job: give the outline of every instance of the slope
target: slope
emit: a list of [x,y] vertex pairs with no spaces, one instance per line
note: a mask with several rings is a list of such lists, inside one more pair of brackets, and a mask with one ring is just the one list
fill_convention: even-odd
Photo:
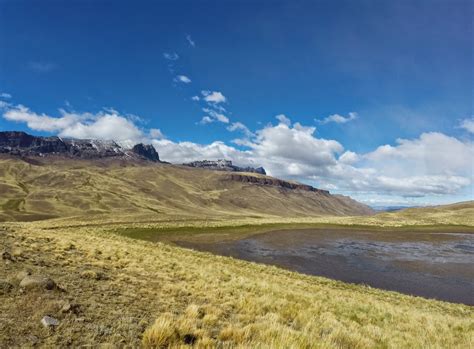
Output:
[[110,214],[146,214],[150,216],[175,218],[180,217],[218,218],[227,217],[266,217],[270,216],[293,217],[332,215],[336,216],[369,214],[373,211],[366,206],[346,197],[335,195],[319,190],[309,190],[307,186],[294,184],[258,174],[242,173],[236,177],[228,173],[140,161],[105,159],[100,160],[48,159],[36,158],[32,160],[8,157],[0,158],[0,220],[7,221],[15,220],[23,221],[72,216]]

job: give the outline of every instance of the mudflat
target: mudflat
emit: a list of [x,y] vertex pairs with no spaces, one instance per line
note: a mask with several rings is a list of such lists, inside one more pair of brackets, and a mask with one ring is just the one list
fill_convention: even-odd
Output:
[[193,238],[188,240],[181,238],[173,242],[181,246],[260,263],[270,264],[306,274],[322,276],[351,283],[364,284],[378,288],[397,291],[402,293],[447,301],[474,305],[474,235],[470,229],[435,229],[393,230],[331,228],[323,228],[275,230],[251,235],[247,234],[238,239],[228,239],[220,241]]

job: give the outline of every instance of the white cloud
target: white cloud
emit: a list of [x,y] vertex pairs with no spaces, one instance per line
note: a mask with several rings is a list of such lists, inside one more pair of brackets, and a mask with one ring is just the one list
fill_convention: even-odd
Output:
[[474,147],[472,142],[464,142],[458,139],[439,133],[422,133],[417,139],[398,139],[396,146],[384,145],[369,153],[357,155],[358,166],[353,166],[341,156],[337,165],[329,169],[327,181],[332,179],[332,183],[338,183],[339,189],[365,193],[398,195],[405,197],[422,197],[428,195],[444,195],[456,193],[473,183],[474,167]]
[[149,130],[149,134],[150,138],[155,139],[164,139],[165,137],[161,130],[153,128]]
[[63,115],[58,118],[51,117],[45,114],[37,114],[31,111],[26,107],[22,105],[18,105],[18,106],[8,109],[3,116],[6,120],[26,123],[29,128],[36,131],[57,132],[70,127],[76,123],[81,121],[81,119],[87,119],[87,115],[80,116],[78,115],[62,113]]
[[278,120],[279,120],[279,122],[288,126],[292,125],[291,124],[291,120],[283,114],[280,114],[274,117]]
[[465,118],[467,119],[462,120],[459,127],[464,129],[470,133],[473,133],[474,135],[474,117],[469,118],[471,119]]
[[226,98],[221,92],[215,91],[210,91],[204,90],[200,92],[203,94],[203,98],[206,102],[215,104],[222,103],[226,102]]
[[[215,121],[221,122],[224,123],[229,123],[229,118],[223,114],[216,111],[212,109],[208,108],[203,108],[202,110],[209,115],[207,115],[211,120],[210,122]],[[208,123],[210,123],[209,122],[205,122]]]
[[218,121],[224,123],[229,123],[229,118],[222,114],[216,113],[215,116]]
[[314,166],[327,166],[336,163],[336,159],[335,154],[339,153],[343,151],[343,147],[338,141],[321,139],[314,136],[315,127],[303,127],[299,124],[292,127],[282,123],[275,126],[271,125],[267,126],[256,132],[256,138],[252,146],[253,151],[258,158],[265,159],[270,163],[275,164],[273,172],[284,173],[286,168],[290,165],[297,167],[302,171]]
[[450,175],[461,174],[465,175],[472,174],[474,157],[473,144],[461,141],[456,138],[452,137],[436,132],[422,133],[419,138],[410,140],[406,139],[397,139],[397,146],[386,145],[380,146],[374,151],[364,155],[366,160],[366,164],[386,173],[390,173],[395,177],[397,176],[422,174],[437,175]]
[[3,93],[5,92],[1,93],[0,94],[0,98],[7,99],[13,98],[12,97],[12,95],[8,93]]
[[186,35],[186,39],[187,41],[191,47],[195,47],[196,46],[195,41],[192,40],[191,35],[187,34],[189,35]]
[[200,122],[198,123],[203,124],[208,124],[213,122],[214,121],[211,117],[207,116],[203,116]]
[[179,55],[177,53],[173,52],[169,53],[165,52],[164,54],[163,52],[163,57],[168,60],[173,61],[175,61],[179,59]]
[[199,101],[200,99],[200,97],[198,96],[195,96],[191,97],[191,100],[195,101]]
[[228,130],[232,132],[236,131],[240,131],[244,133],[246,137],[250,137],[254,136],[254,133],[251,132],[247,126],[240,122],[235,122],[233,123],[227,127],[227,131]]
[[[242,150],[219,141],[203,145],[190,142],[174,142],[165,138],[159,129],[152,129],[145,131],[136,126],[132,118],[122,115],[112,108],[94,114],[60,111],[60,116],[54,117],[44,114],[38,114],[20,105],[14,107],[8,106],[2,115],[6,120],[25,123],[33,130],[50,132],[66,137],[111,139],[128,143],[137,142],[153,142],[163,160],[179,163],[195,160],[224,158],[229,159],[242,166],[263,166],[270,175],[307,182],[322,188],[328,188],[360,197],[426,198],[432,196],[454,195],[473,185],[474,171],[474,146],[472,141],[458,139],[438,132],[424,133],[413,139],[398,139],[394,145],[383,145],[368,153],[360,154],[347,150],[337,141],[318,138],[315,127],[302,125],[297,122],[293,124],[287,118],[279,117],[277,126],[270,124],[252,133],[243,123],[235,122],[227,126],[228,131],[241,131],[247,138],[234,140],[235,144],[245,148]],[[202,118],[201,123],[221,122],[229,123],[229,118],[213,109],[203,108],[207,115]]]
[[0,109],[5,109],[11,106],[11,103],[10,103],[0,100]]
[[346,151],[340,156],[338,160],[343,163],[346,164],[353,164],[359,161],[360,159],[359,155],[351,151]]
[[188,77],[184,75],[178,75],[177,77],[176,75],[175,81],[178,82],[184,83],[187,84],[191,83],[191,79]]
[[326,124],[332,122],[340,124],[343,124],[353,120],[357,119],[358,115],[354,112],[350,112],[347,117],[342,116],[338,114],[334,114],[327,117],[322,120],[317,120],[322,124]]
[[7,121],[21,122],[26,123],[29,128],[33,130],[55,133],[62,137],[86,139],[88,138],[137,142],[142,141],[144,137],[143,132],[130,120],[127,117],[120,115],[114,109],[108,109],[95,114],[89,113],[83,113],[67,112],[61,109],[59,117],[52,117],[45,114],[38,114],[21,105],[6,109],[3,116]]
[[115,114],[103,114],[98,116],[90,123],[76,123],[62,130],[59,134],[60,136],[73,138],[84,139],[90,138],[95,139],[102,139],[120,141],[138,141],[143,138],[143,134],[130,120]]
[[250,164],[255,165],[250,159],[251,154],[247,152],[238,150],[233,147],[229,146],[222,142],[216,141],[210,144],[204,145],[188,142],[175,142],[168,140],[155,140],[151,143],[159,150],[160,158],[173,163],[182,163],[205,159],[211,160],[224,159],[231,159],[236,163],[243,164]]
[[[396,146],[382,146],[366,155],[344,150],[341,144],[336,141],[317,138],[314,134],[316,128],[299,125],[292,127],[282,123],[275,125],[269,125],[257,131],[252,139],[235,140],[234,143],[248,148],[242,151],[217,141],[209,145],[198,145],[190,142],[176,143],[169,140],[156,144],[158,151],[163,153],[163,158],[172,162],[181,162],[182,157],[188,160],[227,158],[242,166],[263,166],[273,176],[295,179],[313,184],[319,187],[365,196],[377,195],[386,197],[416,198],[426,197],[430,195],[442,196],[455,194],[472,184],[474,156],[473,145],[439,133],[426,133],[415,139],[398,141]],[[227,127],[232,130],[242,129],[236,122]]]

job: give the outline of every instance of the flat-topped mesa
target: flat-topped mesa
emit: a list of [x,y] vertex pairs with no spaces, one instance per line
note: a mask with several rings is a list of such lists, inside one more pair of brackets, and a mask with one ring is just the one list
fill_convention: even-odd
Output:
[[109,158],[113,157],[120,158],[133,158],[146,160],[156,162],[160,162],[158,153],[152,145],[137,144],[131,149],[126,149],[114,141],[109,141],[86,139],[63,139],[59,137],[49,137],[33,136],[23,132],[11,131],[0,132],[0,153],[4,153],[21,157],[36,156],[44,157],[53,155],[62,156],[70,158],[93,159]]
[[267,186],[273,186],[293,190],[299,190],[313,192],[318,193],[324,195],[330,195],[329,191],[316,188],[305,184],[287,181],[271,177],[259,177],[250,175],[240,174],[230,174],[224,179],[229,180]]
[[213,161],[209,160],[196,161],[182,164],[185,166],[208,169],[213,170],[235,172],[245,172],[256,173],[264,175],[267,173],[263,167],[254,168],[252,167],[240,167],[232,164],[232,161],[221,159]]

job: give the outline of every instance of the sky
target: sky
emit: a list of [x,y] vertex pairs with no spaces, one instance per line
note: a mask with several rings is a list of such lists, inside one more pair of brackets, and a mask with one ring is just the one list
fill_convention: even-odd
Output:
[[52,1],[0,0],[0,130],[21,130],[32,134],[79,138],[113,139],[125,146],[140,142],[153,144],[163,160],[179,163],[195,160],[226,158],[239,165],[262,166],[273,176],[296,180],[351,197],[374,206],[429,205],[474,199],[473,31],[471,18],[473,4],[469,0],[385,1],[279,1],[275,0],[165,1]]

